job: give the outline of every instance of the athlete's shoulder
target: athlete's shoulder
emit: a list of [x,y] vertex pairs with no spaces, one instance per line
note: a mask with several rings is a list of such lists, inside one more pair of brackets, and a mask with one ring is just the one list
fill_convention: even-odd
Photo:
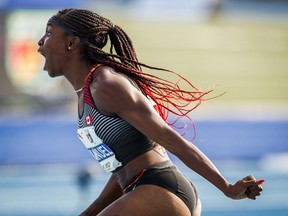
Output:
[[93,75],[93,80],[90,86],[91,93],[97,107],[101,108],[105,111],[110,113],[114,113],[118,111],[123,105],[129,103],[126,101],[130,101],[133,96],[133,92],[136,90],[131,83],[128,78],[120,73],[116,72],[113,68],[105,66],[99,66],[95,71]]
[[95,88],[100,89],[98,88],[110,89],[112,88],[113,89],[121,87],[126,86],[129,82],[127,78],[121,74],[117,72],[112,68],[108,66],[102,65],[101,65],[96,68],[94,73],[93,76],[93,80],[92,84]]

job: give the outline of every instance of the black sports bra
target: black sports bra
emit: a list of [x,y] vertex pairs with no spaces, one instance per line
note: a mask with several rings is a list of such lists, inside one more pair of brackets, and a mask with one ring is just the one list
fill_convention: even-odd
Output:
[[[103,143],[107,145],[106,148],[99,150],[105,154],[107,147],[111,149],[114,153],[119,163],[116,168],[111,170],[113,172],[118,170],[125,166],[129,162],[139,156],[153,148],[153,142],[143,134],[124,120],[118,116],[108,116],[101,113],[96,107],[91,94],[89,86],[91,84],[93,77],[94,69],[88,76],[86,79],[86,84],[84,90],[84,104],[83,115],[79,116],[78,123],[78,131],[83,129],[92,127],[96,135]],[[95,156],[89,147],[85,146],[91,151],[91,153]],[[101,157],[100,160],[96,158],[101,164]],[[80,134],[78,133],[80,139],[82,138]]]

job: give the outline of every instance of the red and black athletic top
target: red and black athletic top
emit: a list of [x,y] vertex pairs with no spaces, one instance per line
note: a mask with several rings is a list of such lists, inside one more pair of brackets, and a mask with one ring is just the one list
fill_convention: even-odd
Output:
[[79,115],[78,122],[78,128],[84,128],[88,126],[94,126],[96,135],[101,139],[102,139],[105,144],[110,147],[116,156],[117,160],[122,163],[122,166],[115,170],[116,171],[122,168],[129,162],[137,157],[153,148],[153,142],[143,134],[124,120],[118,116],[108,116],[103,114],[97,109],[93,100],[89,86],[93,80],[94,68],[86,78],[86,84],[84,90],[84,107],[82,116]]

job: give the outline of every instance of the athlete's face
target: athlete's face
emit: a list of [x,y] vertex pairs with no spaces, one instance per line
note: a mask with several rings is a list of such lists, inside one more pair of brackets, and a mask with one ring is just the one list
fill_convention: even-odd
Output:
[[40,39],[38,43],[39,47],[38,52],[44,56],[45,58],[44,70],[48,71],[48,73],[50,77],[54,77],[63,75],[65,67],[68,61],[68,49],[67,40],[68,36],[65,33],[60,27],[55,24],[51,22],[48,22],[47,25],[45,35]]

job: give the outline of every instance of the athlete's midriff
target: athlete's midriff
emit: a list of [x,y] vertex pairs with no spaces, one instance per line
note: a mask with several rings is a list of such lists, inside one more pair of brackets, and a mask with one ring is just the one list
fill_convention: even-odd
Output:
[[162,154],[156,149],[160,147],[157,145],[151,150],[146,152],[140,156],[134,159],[128,163],[122,168],[120,170],[113,173],[118,181],[122,189],[136,176],[144,170],[158,163],[165,161],[170,160],[167,154]]

